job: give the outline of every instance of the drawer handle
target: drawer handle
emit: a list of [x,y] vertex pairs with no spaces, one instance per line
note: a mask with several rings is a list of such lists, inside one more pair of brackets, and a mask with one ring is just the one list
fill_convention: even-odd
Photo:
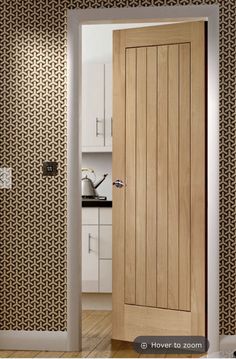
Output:
[[90,232],[88,235],[88,251],[89,255],[92,250],[91,247],[91,239],[92,237]]

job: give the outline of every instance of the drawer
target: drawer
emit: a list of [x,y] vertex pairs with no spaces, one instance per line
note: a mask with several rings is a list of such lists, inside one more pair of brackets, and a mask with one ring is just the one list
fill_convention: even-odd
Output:
[[112,260],[100,260],[100,270],[99,291],[102,292],[112,292]]
[[98,225],[98,208],[82,208],[82,225]]
[[100,208],[100,224],[103,225],[107,225],[112,224],[112,208]]
[[111,259],[112,257],[112,226],[110,225],[101,225],[100,227],[99,225],[100,235],[100,259]]
[[98,254],[98,226],[88,226],[82,226],[82,292],[98,292],[98,272],[99,274],[98,267],[99,263]]

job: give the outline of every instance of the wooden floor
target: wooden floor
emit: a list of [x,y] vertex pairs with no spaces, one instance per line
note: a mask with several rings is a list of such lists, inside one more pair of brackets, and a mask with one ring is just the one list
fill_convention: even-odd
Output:
[[[151,357],[155,356],[149,355],[141,355],[132,349],[132,343],[121,342],[117,341],[111,341],[111,311],[83,311],[82,322],[82,333],[83,337],[82,342],[82,352],[70,352],[26,351],[0,351],[0,358],[81,358],[85,357],[92,358],[128,358]],[[168,358],[171,357],[178,357],[178,355],[169,355]],[[166,358],[167,356],[160,355],[156,357]],[[192,357],[190,354],[185,357]]]

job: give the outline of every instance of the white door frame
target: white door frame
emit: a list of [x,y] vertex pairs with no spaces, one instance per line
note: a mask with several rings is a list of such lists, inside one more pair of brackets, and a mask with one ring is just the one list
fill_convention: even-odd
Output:
[[126,22],[150,22],[189,21],[204,20],[208,21],[208,46],[207,50],[208,62],[208,87],[207,92],[208,106],[207,110],[208,120],[207,142],[208,156],[207,160],[208,166],[207,170],[208,182],[207,192],[208,204],[207,216],[208,222],[207,232],[208,236],[207,254],[207,300],[209,304],[207,310],[208,337],[210,342],[210,352],[219,351],[219,12],[218,5],[193,5],[189,6],[138,7],[79,10],[81,9],[68,10],[68,52],[67,61],[68,71],[67,75],[68,135],[67,141],[68,145],[68,160],[67,164],[68,182],[68,239],[67,280],[68,289],[67,298],[67,351],[77,351],[81,349],[81,195],[80,191],[81,167],[81,95],[82,85],[81,80],[82,58],[81,54],[82,42],[81,30],[83,24]]

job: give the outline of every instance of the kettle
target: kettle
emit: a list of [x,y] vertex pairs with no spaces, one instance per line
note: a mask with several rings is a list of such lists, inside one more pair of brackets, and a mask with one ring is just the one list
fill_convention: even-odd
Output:
[[98,196],[98,194],[96,190],[105,179],[106,178],[108,174],[104,174],[102,179],[95,183],[96,179],[96,176],[94,170],[89,168],[82,168],[82,172],[89,172],[93,174],[94,178],[94,180],[88,177],[87,173],[84,178],[83,176],[81,180],[82,184],[82,197],[85,198],[97,198]]

